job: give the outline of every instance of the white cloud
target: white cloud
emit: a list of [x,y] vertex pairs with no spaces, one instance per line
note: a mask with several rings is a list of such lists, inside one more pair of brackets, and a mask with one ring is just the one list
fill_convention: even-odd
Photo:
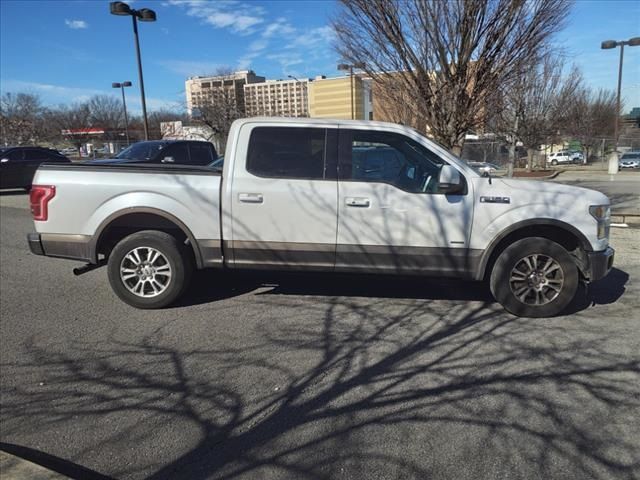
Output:
[[286,37],[292,35],[296,33],[296,30],[285,18],[281,17],[274,22],[268,25],[263,32],[262,35],[263,38],[270,38],[275,36]]
[[65,25],[71,29],[87,29],[89,26],[87,22],[83,20],[73,20],[65,19]]
[[211,25],[216,28],[227,28],[236,33],[242,35],[248,35],[255,32],[255,27],[264,21],[264,9],[256,4],[247,4],[234,0],[219,0],[215,2],[211,2],[199,0],[168,0],[170,5],[178,6],[186,9],[187,15],[201,19],[205,23]]
[[163,61],[159,61],[158,64],[171,71],[186,77],[190,76],[211,74],[221,68],[221,64],[215,62],[205,61],[174,60],[173,60],[167,60]]
[[335,40],[335,34],[332,28],[328,26],[324,26],[311,29],[302,34],[297,35],[287,47],[288,48],[293,49],[303,47],[311,49],[318,48],[329,48],[329,45]]
[[[2,93],[9,92],[25,92],[38,94],[46,105],[68,104],[87,101],[91,97],[95,95],[114,95],[119,99],[120,97],[118,93],[114,93],[113,89],[104,90],[88,88],[57,85],[11,79],[3,79],[0,83],[0,90]],[[149,110],[154,110],[162,108],[173,109],[179,109],[182,104],[182,100],[172,100],[150,97],[146,97],[147,106]],[[141,110],[141,98],[134,88],[132,92],[127,89],[127,105],[133,114],[140,114]]]
[[67,102],[75,102],[82,101],[93,95],[106,93],[98,89],[94,89],[78,87],[71,87],[49,84],[34,82],[8,79],[8,80],[3,79],[1,83],[2,91],[9,92],[31,92],[36,93],[46,98],[48,103]]
[[284,74],[292,74],[293,72],[291,69],[292,66],[303,64],[304,62],[300,54],[293,52],[288,52],[286,53],[271,54],[266,56],[267,59],[277,62],[281,67]]

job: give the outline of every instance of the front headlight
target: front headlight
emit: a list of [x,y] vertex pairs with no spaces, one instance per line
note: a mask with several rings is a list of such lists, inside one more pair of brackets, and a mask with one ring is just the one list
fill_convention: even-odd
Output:
[[596,205],[594,206],[590,206],[589,209],[590,214],[596,219],[597,223],[597,236],[598,240],[610,237],[609,236],[611,215],[610,217],[610,205]]

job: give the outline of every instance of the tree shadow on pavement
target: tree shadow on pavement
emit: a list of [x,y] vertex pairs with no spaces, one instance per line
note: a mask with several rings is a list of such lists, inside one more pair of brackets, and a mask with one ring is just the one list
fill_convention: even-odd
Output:
[[[44,347],[32,339],[28,346],[31,362],[1,366],[5,374],[23,375],[45,364],[48,378],[43,387],[16,387],[3,392],[3,436],[21,429],[52,430],[79,419],[95,424],[95,439],[74,453],[74,458],[89,458],[98,451],[123,451],[129,456],[107,466],[109,476],[158,479],[253,478],[463,478],[637,478],[639,463],[637,433],[640,429],[640,353],[619,354],[607,328],[577,319],[568,324],[565,319],[528,320],[511,317],[483,301],[467,303],[404,299],[327,297],[322,301],[301,299],[302,305],[283,303],[277,294],[255,297],[253,308],[278,314],[253,326],[254,334],[231,344],[209,345],[205,338],[199,347],[178,349],[173,339],[151,336],[136,344],[114,339],[107,342]],[[153,459],[134,453],[143,445],[152,445]],[[176,432],[192,431],[192,441],[184,442]]]

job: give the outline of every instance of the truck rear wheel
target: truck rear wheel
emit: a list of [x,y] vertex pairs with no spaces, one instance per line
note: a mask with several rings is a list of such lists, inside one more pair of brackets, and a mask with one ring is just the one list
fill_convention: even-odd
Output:
[[500,254],[491,272],[490,283],[491,292],[499,303],[507,310],[515,315],[534,318],[555,316],[565,309],[575,296],[579,280],[578,269],[570,255],[561,245],[544,238],[534,237],[520,240],[512,244]]
[[162,308],[176,301],[186,288],[190,279],[193,267],[185,248],[176,238],[164,232],[149,230],[131,234],[120,241],[111,252],[108,262],[108,275],[111,286],[115,293],[126,303],[137,308],[147,309]]

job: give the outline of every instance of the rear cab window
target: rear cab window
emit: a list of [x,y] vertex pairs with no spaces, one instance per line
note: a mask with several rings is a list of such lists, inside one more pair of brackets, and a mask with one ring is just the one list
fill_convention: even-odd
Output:
[[259,177],[297,179],[324,179],[329,178],[326,174],[325,164],[327,135],[327,129],[323,128],[303,127],[270,127],[257,127],[252,130],[248,148],[246,168],[249,173]]

